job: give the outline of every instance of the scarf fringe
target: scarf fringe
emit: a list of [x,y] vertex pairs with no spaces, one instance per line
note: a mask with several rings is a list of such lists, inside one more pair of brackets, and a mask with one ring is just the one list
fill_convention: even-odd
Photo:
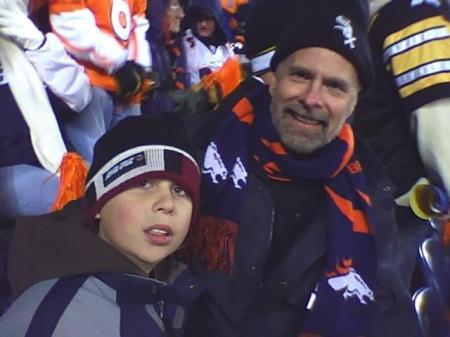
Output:
[[72,152],[67,152],[64,156],[58,171],[60,174],[60,182],[58,194],[54,203],[51,209],[53,211],[61,210],[66,204],[83,196],[85,191],[85,182],[88,172],[88,168],[82,157],[76,153]]
[[228,220],[209,216],[200,216],[197,223],[193,226],[187,245],[190,249],[189,260],[193,257],[200,258],[202,262],[208,270],[216,270],[230,274],[233,268],[235,256],[235,242],[237,234],[237,224]]

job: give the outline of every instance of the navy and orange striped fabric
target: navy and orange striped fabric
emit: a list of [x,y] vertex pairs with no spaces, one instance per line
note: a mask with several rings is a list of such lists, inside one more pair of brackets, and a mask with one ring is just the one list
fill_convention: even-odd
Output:
[[[328,215],[326,213],[328,228],[328,255],[325,269],[317,284],[315,305],[310,308],[305,320],[299,327],[300,332],[318,334],[324,336],[360,336],[367,332],[374,295],[376,272],[376,253],[370,227],[371,205],[361,165],[353,153],[354,145],[353,131],[349,124],[345,124],[338,137],[322,148],[309,155],[295,155],[286,150],[273,127],[269,109],[270,103],[270,94],[266,93],[254,93],[257,97],[242,98],[234,107],[213,140],[209,143],[203,165],[203,196],[207,196],[204,205],[209,218],[224,219],[236,224],[238,232],[246,188],[249,165],[249,160],[254,159],[264,171],[267,179],[286,183],[298,179],[310,178],[323,181],[323,186],[327,196]],[[325,317],[327,324],[323,322]]]

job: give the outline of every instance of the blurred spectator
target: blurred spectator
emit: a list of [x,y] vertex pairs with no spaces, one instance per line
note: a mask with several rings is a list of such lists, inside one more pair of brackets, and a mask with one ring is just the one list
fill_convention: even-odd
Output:
[[423,240],[429,230],[427,221],[419,218],[413,214],[410,208],[410,190],[421,178],[427,177],[435,184],[443,187],[450,196],[450,143],[448,139],[450,127],[450,80],[449,73],[450,47],[450,27],[448,6],[446,1],[437,1],[385,0],[371,2],[371,9],[374,13],[369,32],[369,39],[373,52],[376,77],[372,89],[361,102],[354,123],[356,130],[382,159],[396,186],[395,196],[397,205],[396,209],[398,224],[404,240],[404,251],[409,253],[404,263],[404,275],[410,275],[415,266],[419,243]]
[[245,33],[248,21],[249,16],[252,12],[256,3],[260,1],[250,0],[221,0],[221,4],[226,25],[229,31],[230,37],[233,42],[234,52],[240,54],[246,53],[245,43],[246,45],[245,37]]
[[146,75],[151,69],[151,55],[145,35],[149,25],[145,16],[146,6],[146,0],[127,1],[119,0],[115,1],[109,0],[88,1],[78,0],[68,2],[63,0],[49,0],[50,20],[52,28],[61,39],[67,49],[86,70],[93,88],[93,99],[87,108],[78,115],[67,122],[67,129],[76,149],[90,162],[92,158],[93,146],[96,140],[107,130],[125,116],[141,114],[139,103],[142,97],[143,91],[148,90],[147,86]]
[[[79,171],[71,173],[83,175],[83,161],[75,155],[65,156],[71,148],[64,134],[60,116],[63,109],[68,110],[67,106],[76,111],[84,110],[91,98],[91,91],[88,78],[81,67],[68,55],[57,37],[51,33],[43,35],[28,18],[28,1],[16,0],[0,0],[0,99],[2,106],[2,121],[0,128],[0,198],[2,206],[0,210],[0,218],[14,218],[20,215],[35,215],[49,212],[57,197],[59,189],[63,190],[74,181],[66,175],[71,170]],[[50,89],[48,96],[44,86]],[[54,93],[62,102],[55,98]]]
[[150,42],[153,64],[152,69],[157,73],[158,81],[158,87],[164,91],[175,88],[182,89],[186,88],[188,83],[182,76],[184,75],[185,58],[181,53],[181,38],[180,31],[181,20],[185,17],[184,10],[178,0],[155,0],[150,2],[147,11],[147,19],[151,22],[151,26],[147,33],[147,38]]
[[156,76],[157,86],[152,92],[150,97],[143,102],[142,107],[142,113],[156,115],[170,111],[174,111],[179,114],[184,115],[189,115],[201,110],[208,110],[210,107],[206,93],[200,91],[186,90],[189,86],[188,79],[186,72],[186,58],[181,46],[181,40],[180,27],[181,21],[184,17],[184,10],[178,0],[155,0],[150,2],[147,11],[147,17],[152,26],[147,33],[147,38],[150,42],[153,64],[153,72]]
[[228,58],[234,55],[231,45],[227,38],[223,24],[223,17],[221,8],[218,0],[192,0],[187,11],[187,17],[189,29],[187,29],[183,38],[183,47],[186,54],[187,65],[187,69],[190,85],[198,84],[203,76],[207,75],[216,70],[220,69]]

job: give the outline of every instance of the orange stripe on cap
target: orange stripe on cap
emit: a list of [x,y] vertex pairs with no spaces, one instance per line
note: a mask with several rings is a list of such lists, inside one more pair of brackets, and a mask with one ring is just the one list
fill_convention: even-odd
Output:
[[260,139],[260,140],[262,144],[263,144],[267,147],[274,153],[278,155],[286,155],[287,153],[287,152],[283,145],[279,142],[271,142],[263,138]]
[[370,232],[369,226],[364,213],[359,210],[355,210],[353,207],[352,202],[342,197],[337,194],[330,188],[326,186],[325,189],[336,205],[339,209],[352,223],[353,228],[351,229],[355,232],[369,234]]
[[233,107],[233,111],[234,113],[241,122],[246,122],[244,123],[252,124],[254,120],[253,107],[251,103],[248,99],[244,97]]
[[348,148],[337,170],[333,173],[332,177],[334,177],[346,166],[352,155],[354,150],[354,138],[352,129],[350,125],[351,124],[345,123],[342,128],[338,138],[346,142],[348,146]]

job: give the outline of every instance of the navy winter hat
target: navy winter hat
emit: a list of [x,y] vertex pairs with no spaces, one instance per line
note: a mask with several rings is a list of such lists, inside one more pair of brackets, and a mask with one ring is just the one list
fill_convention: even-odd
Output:
[[316,12],[307,16],[303,15],[286,29],[277,44],[276,50],[271,62],[271,68],[274,72],[280,62],[281,62],[294,52],[301,49],[311,47],[319,47],[332,50],[339,54],[352,64],[357,72],[362,90],[366,89],[370,85],[373,75],[372,61],[370,49],[367,39],[363,30],[348,16],[344,14],[336,14],[336,12],[330,12],[320,13]]
[[277,0],[258,0],[252,10],[247,21],[246,32],[246,45],[248,58],[250,59],[253,74],[258,75],[270,71],[270,61],[275,51],[275,47],[283,32],[290,23],[294,21],[300,14],[305,16],[320,13],[325,9],[328,11],[340,11],[347,14],[354,19],[365,32],[367,30],[369,15],[369,7],[368,0]]
[[181,120],[177,117],[169,114],[165,114],[159,117],[135,116],[127,118],[121,121],[98,140],[94,148],[93,162],[88,173],[86,186],[85,203],[89,217],[92,221],[109,199],[147,179],[169,179],[184,189],[189,195],[193,202],[193,220],[197,214],[199,203],[200,172],[198,165],[193,156],[194,151],[187,140],[186,133]]

